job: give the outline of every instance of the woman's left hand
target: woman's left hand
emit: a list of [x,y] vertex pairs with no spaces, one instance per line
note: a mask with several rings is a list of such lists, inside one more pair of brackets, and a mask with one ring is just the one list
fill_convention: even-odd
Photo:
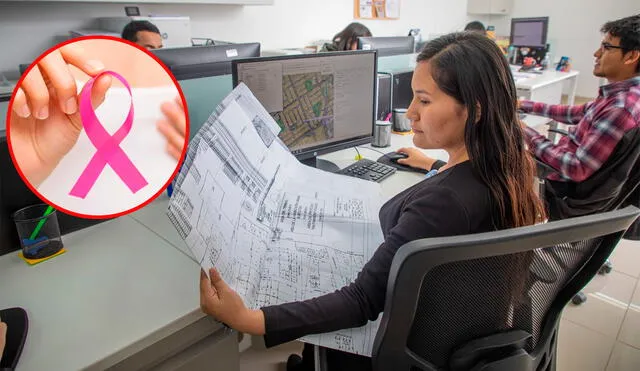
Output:
[[219,321],[240,332],[256,335],[264,335],[265,331],[264,313],[260,310],[251,310],[246,307],[241,297],[230,287],[224,281],[216,269],[212,268],[209,272],[210,279],[201,269],[200,282],[200,306],[202,311],[214,317]]

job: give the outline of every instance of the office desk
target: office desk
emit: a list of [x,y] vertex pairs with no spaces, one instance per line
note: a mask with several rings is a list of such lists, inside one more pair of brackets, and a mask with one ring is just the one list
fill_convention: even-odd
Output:
[[158,370],[239,370],[237,334],[227,330],[200,311],[198,285],[199,266],[181,253],[156,232],[162,232],[174,242],[173,227],[167,229],[168,221],[162,210],[168,201],[165,196],[133,216],[126,216],[63,236],[67,253],[34,266],[29,266],[17,257],[16,252],[0,256],[0,307],[22,306],[29,314],[29,334],[17,371],[40,370],[127,370],[152,368]]
[[[562,72],[551,70],[544,71],[540,74],[516,72],[519,66],[511,66],[515,80],[518,97],[529,100],[550,104],[560,104],[562,101],[562,94],[565,83],[570,84],[567,105],[573,105],[575,101],[579,71]],[[531,127],[538,127],[549,123],[549,128],[558,129],[558,123],[548,118],[540,116],[528,115],[524,121]],[[551,141],[555,141],[556,133],[550,132],[548,136]]]
[[[424,174],[404,171],[397,171],[395,174],[381,182],[382,190],[385,197],[389,198],[424,179]],[[369,144],[357,147],[361,155],[365,158],[373,160],[377,160],[382,154],[378,152],[386,153],[391,152],[403,147],[415,147],[412,140],[413,135],[405,135],[391,134],[391,147],[381,148],[373,147]],[[354,148],[347,149],[320,156],[320,158],[331,161],[342,169],[356,161],[354,157],[358,154]],[[448,154],[443,150],[422,150],[426,155],[444,161],[448,161]]]
[[568,105],[574,105],[579,71],[562,72],[551,70],[542,71],[541,74],[517,72],[517,66],[511,66],[514,75],[517,92],[519,97],[526,99],[549,104],[560,104],[561,102],[563,87],[565,83],[569,83]]

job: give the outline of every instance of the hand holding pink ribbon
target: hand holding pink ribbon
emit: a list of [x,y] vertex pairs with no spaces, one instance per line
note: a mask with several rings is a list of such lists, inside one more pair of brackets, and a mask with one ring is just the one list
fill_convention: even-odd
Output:
[[111,136],[106,130],[96,115],[91,100],[91,92],[94,82],[101,76],[105,74],[111,75],[121,81],[132,97],[131,88],[123,76],[111,71],[106,71],[97,75],[85,84],[80,94],[79,103],[80,114],[83,126],[88,137],[97,150],[71,190],[70,195],[84,199],[99,177],[107,163],[134,194],[147,185],[147,181],[119,145],[129,133],[133,124],[134,110],[133,101],[131,101],[128,114],[120,128]]

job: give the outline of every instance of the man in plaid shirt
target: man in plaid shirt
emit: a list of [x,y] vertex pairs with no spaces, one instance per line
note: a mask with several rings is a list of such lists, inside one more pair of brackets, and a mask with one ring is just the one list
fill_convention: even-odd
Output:
[[581,106],[550,105],[528,101],[520,101],[519,108],[525,112],[548,117],[556,121],[576,126],[569,128],[569,135],[561,138],[557,145],[553,143],[533,129],[525,126],[526,141],[530,150],[538,159],[558,171],[547,176],[549,180],[581,182],[587,179],[602,166],[614,150],[618,142],[627,131],[640,127],[640,15],[637,15],[606,23],[601,30],[605,35],[600,47],[593,53],[596,59],[593,74],[607,79],[610,84],[600,87],[597,99]]

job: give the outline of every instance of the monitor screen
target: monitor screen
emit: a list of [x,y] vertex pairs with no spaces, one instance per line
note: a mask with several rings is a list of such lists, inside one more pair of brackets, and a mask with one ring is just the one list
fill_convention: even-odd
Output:
[[231,74],[231,61],[239,58],[260,57],[260,43],[247,43],[243,44],[216,45],[158,49],[152,51],[169,69],[178,80],[192,79],[207,76],[227,75]]
[[204,122],[207,120],[214,110],[233,89],[232,77],[229,75],[209,76],[201,77],[193,79],[186,79],[178,81],[182,90],[187,104],[189,117],[190,131],[190,139],[192,139],[199,130]]
[[513,18],[511,22],[511,26],[510,45],[518,47],[545,47],[547,40],[548,17],[540,17],[538,18]]
[[375,51],[351,51],[343,52],[237,60],[233,62],[233,81],[235,86],[240,82],[244,82],[282,129],[279,136],[299,160],[312,158],[318,155],[370,142],[372,137],[375,114],[376,57]]
[[400,37],[358,37],[358,50],[378,50],[378,56],[387,56],[414,53],[415,38],[411,36],[404,36]]

